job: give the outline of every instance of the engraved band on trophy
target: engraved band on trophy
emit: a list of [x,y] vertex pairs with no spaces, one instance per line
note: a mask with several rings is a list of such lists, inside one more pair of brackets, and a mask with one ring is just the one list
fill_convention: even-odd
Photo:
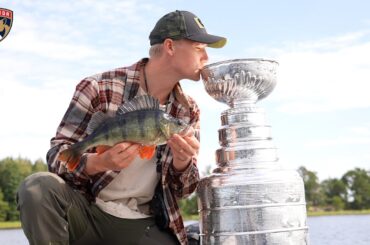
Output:
[[219,141],[221,148],[216,151],[216,159],[217,167],[210,176],[203,178],[200,182],[198,189],[198,204],[200,215],[200,230],[201,244],[266,245],[284,245],[288,244],[301,245],[308,245],[308,231],[304,187],[302,179],[296,171],[285,169],[278,162],[277,150],[272,140],[271,127],[267,124],[264,111],[255,105],[257,101],[269,95],[276,85],[278,63],[272,60],[258,59],[234,59],[207,65],[202,71],[202,77],[207,93],[219,102],[226,103],[230,108],[221,113],[221,127],[219,131]]

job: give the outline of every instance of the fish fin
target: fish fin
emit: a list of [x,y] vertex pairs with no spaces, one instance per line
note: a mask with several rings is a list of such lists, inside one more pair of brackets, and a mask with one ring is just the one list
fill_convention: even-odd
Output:
[[142,159],[150,159],[154,156],[156,147],[156,145],[153,145],[149,146],[141,146],[139,150],[139,155],[141,158]]
[[103,153],[111,148],[111,146],[105,145],[100,145],[96,147],[96,151],[98,154],[102,154]]
[[81,155],[77,152],[72,149],[66,149],[61,152],[58,157],[58,160],[66,162],[66,165],[69,171],[73,171],[78,165],[79,164]]
[[149,95],[144,95],[142,96],[138,96],[127,102],[126,102],[118,108],[117,114],[120,115],[130,112],[140,110],[149,109],[156,110],[154,109],[159,109],[159,100]]
[[99,112],[94,113],[91,118],[86,129],[86,133],[89,134],[90,134],[100,125],[109,118],[113,117],[112,116],[108,114],[101,111],[97,111]]

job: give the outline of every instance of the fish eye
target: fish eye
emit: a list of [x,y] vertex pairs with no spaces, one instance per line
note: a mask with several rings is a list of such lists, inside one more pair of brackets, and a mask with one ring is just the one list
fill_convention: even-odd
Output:
[[177,125],[181,126],[186,125],[184,121],[179,119],[177,121]]

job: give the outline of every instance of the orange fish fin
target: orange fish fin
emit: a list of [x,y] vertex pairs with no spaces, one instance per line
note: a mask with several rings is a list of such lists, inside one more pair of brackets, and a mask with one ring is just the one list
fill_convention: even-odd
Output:
[[80,161],[80,158],[81,156],[72,150],[71,149],[67,149],[63,151],[62,151],[58,157],[58,160],[66,162],[67,167],[69,171],[73,171],[78,165]]
[[139,156],[143,159],[150,159],[154,156],[156,147],[155,145],[150,145],[152,146],[141,146],[139,150]]
[[98,154],[102,154],[103,153],[109,149],[111,148],[111,146],[105,145],[100,145],[96,147],[96,151]]
[[67,167],[69,171],[74,171],[78,165],[80,161],[80,157],[78,157],[78,158],[70,160],[67,164]]

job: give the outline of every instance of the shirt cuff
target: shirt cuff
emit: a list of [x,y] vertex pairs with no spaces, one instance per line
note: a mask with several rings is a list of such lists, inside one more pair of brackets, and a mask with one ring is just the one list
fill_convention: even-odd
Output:
[[188,176],[192,171],[192,170],[195,166],[197,162],[197,159],[194,157],[192,157],[189,164],[185,170],[179,171],[174,168],[173,164],[170,165],[169,171],[170,175],[174,176],[176,178],[182,178],[184,176]]
[[84,153],[81,157],[78,166],[71,172],[74,174],[79,177],[85,178],[86,179],[90,179],[90,176],[85,173],[86,164],[87,162],[87,158],[89,153]]

